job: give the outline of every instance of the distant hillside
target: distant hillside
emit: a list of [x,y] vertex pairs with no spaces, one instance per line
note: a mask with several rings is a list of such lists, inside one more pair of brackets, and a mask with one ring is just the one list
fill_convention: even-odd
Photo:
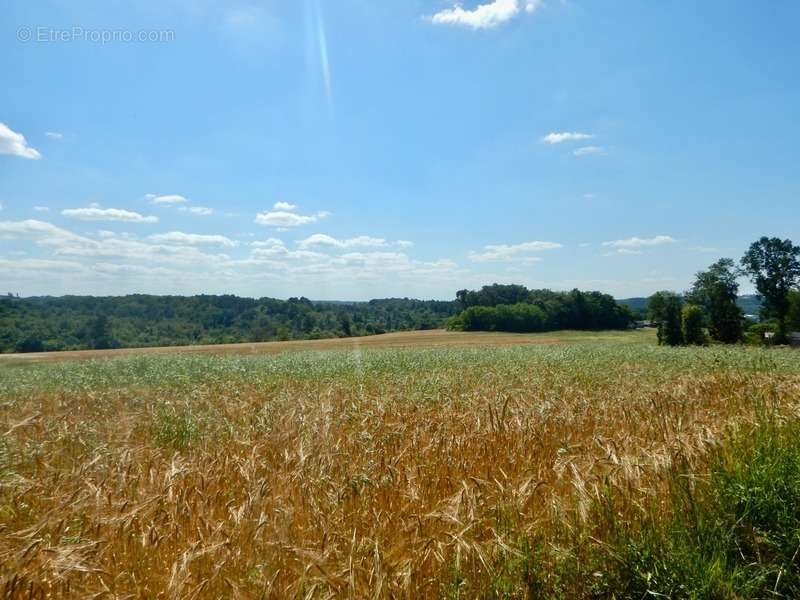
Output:
[[446,319],[457,312],[456,302],[385,299],[366,302],[312,302],[305,298],[292,298],[287,301],[267,298],[258,299],[207,295],[190,297],[132,295],[121,297],[66,296],[62,297],[0,297],[0,352],[23,352],[210,344],[351,337],[390,332],[444,327]]
[[635,298],[622,299],[618,299],[617,302],[622,305],[626,306],[635,312],[646,312],[648,304],[648,299],[643,297],[633,297]]
[[739,297],[737,303],[745,314],[759,315],[762,304],[762,301],[758,295],[744,295]]
[[[745,314],[758,315],[762,304],[760,298],[755,295],[743,295],[738,298],[737,304]],[[646,313],[648,305],[648,298],[642,297],[636,297],[625,299],[618,299],[617,302],[622,305],[628,306],[632,311]]]

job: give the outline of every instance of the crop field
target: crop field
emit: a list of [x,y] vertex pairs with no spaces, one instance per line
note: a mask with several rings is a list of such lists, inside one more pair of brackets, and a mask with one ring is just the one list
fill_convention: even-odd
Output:
[[180,354],[246,355],[275,354],[291,351],[347,350],[354,351],[373,348],[406,348],[493,346],[507,346],[529,344],[550,344],[568,342],[576,340],[600,339],[633,342],[649,337],[653,339],[654,331],[641,331],[622,334],[614,331],[589,334],[584,332],[564,331],[545,333],[521,334],[497,332],[453,332],[442,330],[427,330],[425,331],[401,332],[373,336],[278,342],[266,342],[237,344],[139,348],[108,350],[92,350],[18,354],[0,354],[0,368],[9,364],[24,364],[34,362],[59,362],[67,360],[81,360],[149,355]]
[[[739,554],[707,549],[724,517],[706,518],[719,490],[740,490],[736,458],[758,465],[778,438],[793,444],[800,400],[800,352],[739,347],[660,348],[648,332],[511,336],[524,344],[479,336],[432,340],[441,333],[406,334],[402,344],[292,347],[285,353],[132,353],[104,360],[0,361],[0,593],[12,598],[489,598],[797,597],[800,538],[795,500],[800,500],[800,453],[772,463],[765,480],[783,482],[760,522],[737,537]],[[751,493],[746,508],[731,494],[732,511],[767,506]],[[777,513],[783,528],[776,534],[766,523]],[[734,533],[750,522],[736,517]],[[709,565],[696,573],[685,565]]]

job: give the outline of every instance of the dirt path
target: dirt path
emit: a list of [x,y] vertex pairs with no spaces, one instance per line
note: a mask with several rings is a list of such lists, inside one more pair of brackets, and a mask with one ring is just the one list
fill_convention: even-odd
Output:
[[252,343],[221,345],[208,345],[102,350],[73,351],[42,353],[0,355],[0,364],[7,362],[18,363],[90,359],[142,355],[186,353],[237,354],[273,354],[287,351],[352,349],[411,347],[466,346],[480,345],[487,346],[507,346],[521,344],[556,344],[566,340],[551,334],[523,334],[476,332],[451,332],[443,330],[429,330],[427,331],[401,332],[358,338],[342,338],[319,340]]

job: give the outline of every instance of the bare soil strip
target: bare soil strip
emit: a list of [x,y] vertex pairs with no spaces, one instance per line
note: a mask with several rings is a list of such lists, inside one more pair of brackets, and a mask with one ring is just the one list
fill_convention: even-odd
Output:
[[451,332],[443,330],[420,331],[392,333],[366,337],[295,341],[251,343],[220,345],[207,345],[76,351],[0,355],[0,364],[5,361],[18,363],[90,359],[145,355],[186,353],[247,355],[252,354],[274,354],[288,351],[349,350],[357,348],[381,348],[462,346],[507,346],[523,344],[558,344],[567,340],[551,335],[478,332]]

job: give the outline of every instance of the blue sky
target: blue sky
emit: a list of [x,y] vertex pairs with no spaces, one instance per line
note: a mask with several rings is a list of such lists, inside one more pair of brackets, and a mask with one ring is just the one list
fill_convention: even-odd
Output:
[[623,297],[687,288],[695,272],[723,256],[737,258],[761,234],[800,239],[799,119],[800,4],[791,1],[615,2],[584,0],[465,0],[459,7],[448,0],[142,1],[4,1],[0,33],[0,290],[24,294],[227,293],[254,296],[360,299],[395,296],[451,299],[459,288],[511,281],[534,287],[598,289]]

